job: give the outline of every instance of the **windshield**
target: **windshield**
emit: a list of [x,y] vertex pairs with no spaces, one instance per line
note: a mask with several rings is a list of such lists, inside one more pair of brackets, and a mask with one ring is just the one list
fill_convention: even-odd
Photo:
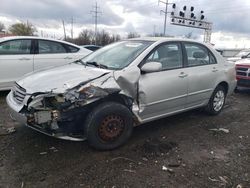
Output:
[[107,46],[102,48],[97,51],[92,53],[81,60],[85,65],[92,64],[97,65],[101,65],[98,67],[104,67],[108,69],[122,69],[127,66],[140,54],[148,47],[154,42],[148,41],[122,41]]
[[241,51],[235,55],[235,57],[239,57],[246,56],[250,53],[250,51]]

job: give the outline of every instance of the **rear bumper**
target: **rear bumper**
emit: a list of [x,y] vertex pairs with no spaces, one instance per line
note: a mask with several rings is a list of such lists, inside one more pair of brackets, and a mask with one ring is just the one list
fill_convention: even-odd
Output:
[[237,86],[242,87],[250,88],[250,79],[245,79],[241,77],[239,78],[238,76],[237,81]]

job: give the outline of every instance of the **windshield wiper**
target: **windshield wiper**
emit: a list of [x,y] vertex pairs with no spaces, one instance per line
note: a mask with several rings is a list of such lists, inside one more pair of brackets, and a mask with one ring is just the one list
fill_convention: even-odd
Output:
[[101,68],[108,69],[108,66],[107,66],[103,64],[98,64],[98,63],[94,61],[92,62],[85,62],[85,65],[94,65],[96,67]]
[[72,63],[79,63],[84,64],[82,60],[80,59],[76,60]]

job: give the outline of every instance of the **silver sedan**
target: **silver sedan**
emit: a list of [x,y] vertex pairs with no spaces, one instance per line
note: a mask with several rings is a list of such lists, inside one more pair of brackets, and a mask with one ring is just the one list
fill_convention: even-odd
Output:
[[71,64],[32,74],[18,81],[7,97],[7,102],[12,112],[12,117],[17,120],[38,131],[57,138],[75,140],[87,140],[91,146],[102,150],[113,149],[125,143],[131,135],[134,126],[193,109],[203,107],[209,114],[216,115],[220,113],[223,108],[226,97],[232,93],[236,85],[235,65],[226,62],[223,57],[208,45],[190,40],[163,38],[139,38],[119,42],[106,46],[82,59]]

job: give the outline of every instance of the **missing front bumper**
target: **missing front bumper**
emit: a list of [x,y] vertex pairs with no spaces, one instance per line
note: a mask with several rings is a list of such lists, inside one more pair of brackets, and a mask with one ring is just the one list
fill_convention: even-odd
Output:
[[41,128],[37,125],[30,125],[26,124],[26,126],[32,129],[44,134],[48,136],[54,137],[60,139],[74,141],[82,141],[86,140],[86,137],[82,135],[69,135],[62,133],[55,133],[51,131],[43,129],[44,128]]
[[10,112],[10,116],[12,120],[16,121],[24,125],[25,125],[30,128],[44,134],[48,136],[54,137],[60,139],[74,141],[82,141],[86,140],[86,137],[82,135],[72,135],[65,133],[56,133],[51,130],[48,130],[43,128],[38,125],[31,125],[27,124],[27,118],[25,115],[21,115],[23,114],[17,112],[11,108],[9,108]]

